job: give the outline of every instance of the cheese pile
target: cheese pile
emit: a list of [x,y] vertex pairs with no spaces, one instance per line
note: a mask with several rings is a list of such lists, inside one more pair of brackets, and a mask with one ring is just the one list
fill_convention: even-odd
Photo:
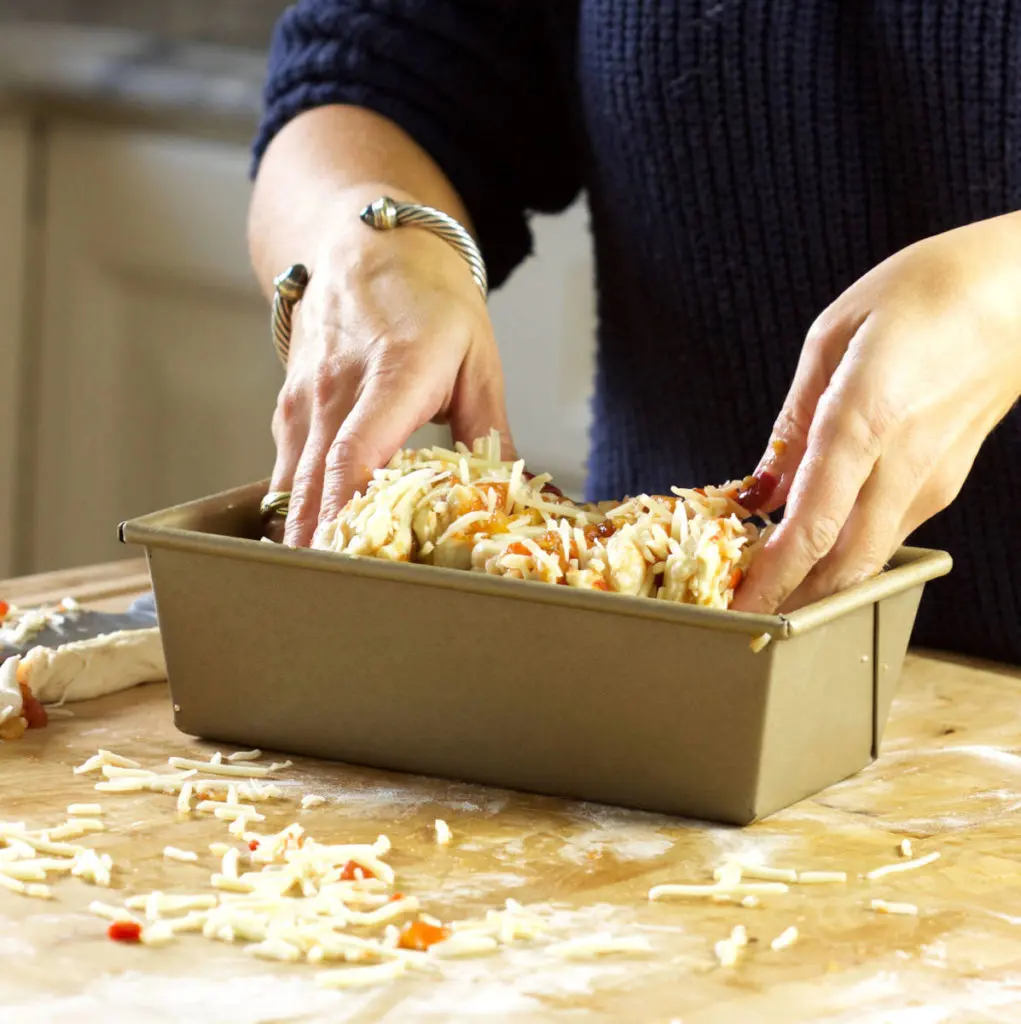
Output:
[[352,555],[443,566],[515,578],[724,609],[730,606],[734,592],[770,528],[756,526],[735,499],[745,481],[689,490],[673,488],[670,496],[644,494],[621,503],[577,504],[550,490],[550,476],[527,477],[523,461],[502,460],[499,435],[494,432],[471,448],[402,450],[372,478],[364,494],[357,493],[333,520],[319,526],[312,547]]
[[[284,791],[267,777],[290,764],[259,764],[260,751],[215,754],[208,762],[171,756],[167,771],[155,771],[104,749],[75,769],[77,775],[102,774],[94,789],[104,794],[162,793],[174,798],[177,816],[205,815],[225,821],[224,841],[211,843],[207,853],[167,846],[163,856],[188,878],[206,861],[211,869],[206,883],[182,892],[156,891],[129,896],[122,905],[96,900],[89,911],[111,921],[109,935],[114,939],[161,947],[191,933],[215,942],[241,944],[249,955],[271,960],[335,966],[316,973],[317,984],[334,989],[376,984],[411,970],[438,972],[444,959],[491,954],[514,943],[541,940],[550,955],[567,960],[652,951],[644,936],[597,935],[552,941],[550,918],[511,899],[482,918],[444,923],[423,912],[419,898],[395,891],[396,873],[387,860],[391,841],[383,834],[370,843],[326,843],[316,840],[296,821],[275,832],[260,832],[252,826],[267,820],[257,805],[287,799]],[[97,886],[113,888],[118,869],[109,856],[65,840],[104,830],[101,804],[70,805],[70,820],[51,830],[29,830],[24,823],[0,822],[0,887],[30,898],[53,899],[49,876],[73,875]],[[437,845],[448,845],[453,833],[440,818],[434,825]],[[302,806],[317,805],[307,793]]]
[[66,841],[103,829],[102,823],[95,819],[70,818],[64,825],[45,832],[28,830],[23,823],[0,822],[0,888],[33,898],[50,899],[53,895],[49,882],[55,877],[70,875],[95,885],[110,886],[113,866],[111,858],[81,845]]
[[[288,800],[285,791],[267,778],[290,764],[260,763],[261,751],[215,754],[207,761],[171,756],[166,770],[157,771],[103,749],[74,770],[77,775],[102,774],[94,789],[105,794],[162,793],[172,798],[178,817],[198,815],[224,820],[226,835],[203,852],[166,846],[163,853],[168,869],[188,884],[183,891],[130,894],[121,905],[95,900],[89,911],[111,921],[110,938],[160,947],[190,934],[217,943],[241,944],[247,954],[269,960],[317,965],[316,983],[327,988],[351,988],[387,982],[410,970],[442,975],[445,959],[491,955],[515,943],[535,943],[550,957],[568,960],[655,952],[644,934],[557,936],[552,914],[507,899],[503,908],[490,910],[482,917],[445,923],[423,911],[419,898],[396,891],[397,875],[387,859],[392,847],[385,834],[368,843],[328,843],[317,840],[298,822],[266,833],[252,827],[267,820],[259,805]],[[31,898],[53,899],[52,879],[69,876],[98,887],[115,888],[120,868],[108,855],[72,841],[105,830],[102,804],[70,804],[68,821],[49,830],[34,830],[19,822],[0,822],[0,888]],[[699,898],[746,909],[761,907],[764,897],[785,897],[793,886],[848,883],[845,871],[799,870],[731,858],[714,871],[712,883],[661,883],[648,890],[649,901]],[[862,874],[861,882],[875,882],[928,866],[941,858],[937,850],[915,857],[909,840],[899,844],[899,858]],[[720,968],[735,968],[749,951],[748,927],[739,923],[710,947]],[[919,915],[917,905],[872,897],[866,908],[882,915]],[[781,952],[800,942],[799,928],[790,924],[767,942],[770,952]],[[436,844],[449,844],[453,835],[445,821],[435,820]],[[324,799],[306,793],[301,806],[315,807]],[[203,885],[191,882],[202,867],[210,869]],[[167,879],[177,889],[177,876]]]

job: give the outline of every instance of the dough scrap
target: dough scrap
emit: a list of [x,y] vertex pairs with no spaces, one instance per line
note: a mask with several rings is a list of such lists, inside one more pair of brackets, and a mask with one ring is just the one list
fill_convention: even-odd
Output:
[[72,642],[56,648],[35,647],[22,658],[18,676],[26,682],[35,696],[45,704],[59,704],[69,701],[83,701],[111,694],[142,684],[167,679],[166,664],[159,629],[154,627],[149,629],[119,631],[86,640]]

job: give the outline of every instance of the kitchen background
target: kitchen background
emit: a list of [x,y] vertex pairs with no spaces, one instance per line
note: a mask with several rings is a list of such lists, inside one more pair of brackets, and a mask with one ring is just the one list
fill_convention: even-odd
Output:
[[[0,577],[135,555],[115,540],[119,520],[267,476],[273,464],[269,422],[281,374],[268,337],[268,306],[255,285],[246,250],[249,143],[257,121],[268,39],[284,3],[277,0],[0,0]],[[536,253],[489,302],[506,367],[511,420],[519,447],[531,465],[550,471],[569,494],[583,489],[594,327],[591,255],[583,201],[561,218],[535,218]],[[444,439],[435,427],[414,440]]]

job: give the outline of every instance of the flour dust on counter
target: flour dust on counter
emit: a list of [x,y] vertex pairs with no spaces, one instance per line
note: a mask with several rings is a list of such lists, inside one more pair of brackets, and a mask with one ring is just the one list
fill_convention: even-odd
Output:
[[[20,968],[0,989],[0,1018],[31,1024],[100,1019],[106,1024],[176,1024],[211,1018],[226,1024],[265,1024],[298,1018],[310,1022],[505,1019],[528,1024],[578,1017],[598,1021],[779,1022],[1008,1021],[1021,999],[1017,840],[1008,807],[1021,804],[1015,778],[995,760],[1011,751],[1017,681],[990,673],[912,657],[888,734],[890,753],[849,781],[750,828],[738,829],[415,777],[252,750],[223,751],[174,731],[165,687],[150,686],[75,706],[75,720],[28,733],[0,764],[5,839],[0,842],[0,870],[16,885],[0,888],[0,951],[18,955]],[[349,867],[337,849],[345,847],[376,859]],[[339,981],[365,987],[334,989],[316,981],[333,973]],[[30,762],[35,784],[29,793],[17,782]],[[955,827],[914,828],[910,822],[952,820]],[[437,843],[436,821],[449,825],[450,842]],[[969,724],[944,735],[949,713]],[[302,808],[307,794],[324,796],[324,804]]]
[[[67,876],[112,893],[89,902],[87,911],[103,921],[111,943],[164,949],[190,940],[242,946],[247,956],[288,965],[301,961],[315,966],[314,984],[327,989],[360,988],[394,982],[406,974],[451,977],[451,961],[497,956],[525,947],[533,950],[532,985],[543,984],[542,964],[652,955],[656,949],[625,910],[597,905],[579,910],[542,902],[526,906],[512,898],[476,917],[436,916],[426,908],[442,912],[445,893],[408,891],[389,862],[392,842],[383,834],[370,841],[320,841],[295,820],[273,833],[253,828],[275,811],[294,817],[294,802],[274,780],[291,762],[230,761],[217,752],[208,761],[170,756],[164,766],[146,767],[113,751],[101,750],[73,769],[81,784],[98,775],[93,785],[104,801],[154,793],[166,797],[164,828],[196,818],[222,818],[223,841],[201,850],[165,845],[160,888],[124,897],[119,890],[133,875],[134,865],[67,840],[107,828],[98,818],[32,828],[24,822],[0,822],[0,886],[19,896],[50,901],[58,897],[50,883]],[[546,982],[557,988],[591,980],[588,972],[556,967]],[[106,815],[106,803],[89,805],[93,813]],[[475,972],[468,970],[464,981],[474,984]]]
[[[201,851],[165,844],[160,887],[119,900],[93,899],[87,911],[108,922],[106,935],[113,943],[162,948],[195,939],[241,947],[248,956],[284,964],[305,963],[317,967],[313,982],[323,989],[352,989],[393,983],[404,976],[449,977],[448,961],[505,956],[518,949],[531,950],[528,969],[530,990],[545,984],[544,993],[627,978],[626,967],[571,972],[564,964],[638,957],[656,959],[663,931],[639,920],[636,909],[597,903],[571,908],[548,901],[525,904],[511,897],[477,917],[438,916],[451,893],[408,890],[389,861],[395,850],[387,834],[366,840],[321,841],[296,820],[273,832],[257,828],[278,810],[293,818],[304,802],[299,787],[280,787],[275,780],[292,762],[263,762],[253,750],[236,759],[217,751],[208,760],[170,755],[164,765],[149,767],[113,751],[101,750],[73,769],[80,781],[99,774],[93,788],[108,800],[155,793],[165,797],[165,828],[198,816],[219,820],[223,839]],[[98,888],[113,889],[133,868],[74,840],[106,830],[104,803],[84,804],[94,816],[33,828],[22,822],[0,822],[0,887],[15,895],[49,901],[56,897],[52,882],[67,875]],[[719,904],[737,902],[747,911],[761,907],[763,899],[788,895],[803,870],[728,860],[715,869],[712,881],[664,882],[649,888],[647,899],[707,899]],[[798,933],[792,922],[776,936],[748,939],[756,927],[751,916],[711,943],[718,968],[734,969],[756,941],[775,954],[792,946]],[[863,874],[865,883],[925,867],[939,859],[936,850],[910,860],[891,860]],[[456,846],[454,830],[438,817],[433,823],[435,847]],[[874,897],[870,910],[904,915],[903,905]],[[829,872],[832,883],[847,882],[846,872]],[[694,951],[688,969],[706,970]],[[676,955],[663,958],[664,967],[677,965]]]

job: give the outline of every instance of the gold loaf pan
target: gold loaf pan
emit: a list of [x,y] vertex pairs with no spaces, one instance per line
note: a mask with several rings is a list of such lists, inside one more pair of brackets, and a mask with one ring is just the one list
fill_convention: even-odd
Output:
[[[157,603],[177,728],[194,736],[357,764],[742,825],[777,811],[859,771],[876,756],[925,582],[951,571],[949,554],[903,547],[883,575],[789,615],[763,616],[727,612],[445,569],[283,547],[260,542],[263,481],[121,523],[120,540],[145,548]],[[749,644],[765,632],[773,639],[759,654]]]

